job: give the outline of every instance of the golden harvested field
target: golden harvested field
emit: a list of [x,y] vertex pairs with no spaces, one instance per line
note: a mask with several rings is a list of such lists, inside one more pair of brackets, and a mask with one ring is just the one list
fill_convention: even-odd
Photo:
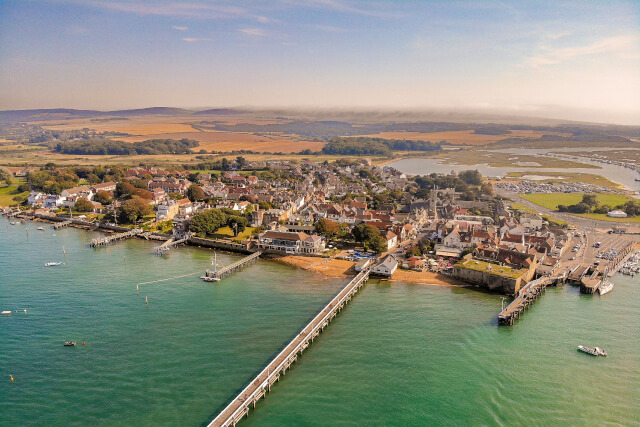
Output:
[[320,151],[325,144],[324,142],[302,141],[296,141],[278,136],[260,136],[247,133],[221,132],[220,131],[196,132],[192,132],[157,134],[149,134],[144,136],[132,137],[119,137],[115,139],[127,142],[136,142],[156,138],[163,138],[180,139],[185,138],[197,140],[201,145],[193,150],[196,151],[203,149],[207,151],[215,151],[230,152],[236,150],[250,150],[258,152],[272,152],[295,153],[308,149],[315,151]]
[[490,144],[506,138],[537,138],[546,134],[551,134],[559,136],[566,136],[569,134],[526,130],[513,130],[510,134],[502,135],[490,135],[474,134],[472,129],[462,131],[453,131],[426,133],[418,132],[383,132],[379,134],[367,135],[365,136],[389,139],[424,140],[434,142],[445,140],[454,145],[476,145],[480,146]]
[[[126,133],[134,135],[141,135],[158,134],[182,132],[193,132],[194,130],[191,125],[177,122],[174,117],[169,123],[165,119],[153,118],[146,119],[137,119],[93,122],[89,119],[76,119],[53,123],[41,124],[42,128],[53,130],[73,130],[85,128],[94,129],[99,132],[109,131]],[[38,124],[38,122],[33,122],[33,124]]]

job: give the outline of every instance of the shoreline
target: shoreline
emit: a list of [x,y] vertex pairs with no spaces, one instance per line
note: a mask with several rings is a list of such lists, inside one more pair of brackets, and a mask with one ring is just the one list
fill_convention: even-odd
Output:
[[[315,257],[308,257],[296,255],[286,255],[268,254],[263,259],[298,268],[302,270],[315,272],[331,278],[351,278],[358,273],[354,271],[355,262],[333,258]],[[389,281],[395,281],[421,285],[467,287],[467,284],[450,277],[438,273],[409,270],[397,269],[391,278],[383,279]],[[87,231],[100,232],[110,234],[117,233],[116,229],[100,228],[96,225],[72,223],[68,226]],[[27,214],[15,217],[35,222],[44,222],[52,224],[60,222],[51,218],[35,217]],[[211,250],[200,245],[191,243],[191,246]],[[236,253],[241,252],[220,248],[215,249]],[[142,239],[142,236],[134,236]]]

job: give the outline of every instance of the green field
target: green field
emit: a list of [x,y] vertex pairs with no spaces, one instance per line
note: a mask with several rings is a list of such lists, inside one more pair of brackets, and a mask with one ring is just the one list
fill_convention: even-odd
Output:
[[13,185],[9,186],[4,185],[0,187],[0,206],[9,206],[18,204],[12,198],[19,195],[25,196],[29,196],[29,192],[25,192],[21,193],[17,191],[17,185]]
[[[572,205],[580,202],[584,193],[532,193],[520,195],[525,199],[529,201],[552,210],[557,210],[558,205]],[[630,201],[636,201],[638,200],[627,196],[618,194],[601,194],[596,194],[596,198],[600,205],[608,205],[612,207],[618,206]]]
[[[532,193],[520,195],[525,199],[536,204],[552,210],[557,210],[558,205],[572,205],[580,202],[584,193]],[[616,194],[603,194],[597,193],[596,198],[600,205],[607,205],[613,208],[616,206],[621,205],[629,201],[637,201],[639,200],[624,195]],[[640,223],[640,217],[616,218],[612,218],[604,214],[589,213],[583,214],[577,214],[569,213],[572,215],[590,219],[617,222],[636,222]]]

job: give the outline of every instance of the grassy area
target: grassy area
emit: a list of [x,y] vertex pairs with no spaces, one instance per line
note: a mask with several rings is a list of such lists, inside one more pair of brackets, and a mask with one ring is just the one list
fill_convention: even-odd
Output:
[[13,199],[14,197],[19,195],[24,196],[28,196],[30,192],[19,192],[16,185],[12,185],[8,186],[4,185],[0,187],[0,206],[9,206],[17,204]]
[[233,231],[228,227],[223,227],[218,229],[217,233],[215,233],[212,237],[219,239],[237,239],[244,240],[249,238],[252,236],[255,229],[254,227],[246,227],[244,231],[240,233],[235,238]]
[[[525,199],[536,204],[553,210],[557,210],[558,205],[573,205],[581,202],[584,193],[532,193],[530,194],[520,195]],[[618,194],[597,193],[596,196],[596,200],[602,205],[608,205],[612,207],[618,206],[630,201],[636,201],[638,200],[627,196]]]
[[612,189],[620,189],[622,186],[602,176],[594,174],[561,172],[563,173],[551,172],[543,172],[539,173],[525,172],[509,172],[506,177],[513,178],[520,178],[524,176],[533,176],[554,177],[547,179],[538,181],[536,182],[551,183],[568,183],[566,182],[580,183],[600,186]]
[[[509,267],[501,266],[494,264],[490,264],[486,262],[474,260],[464,260],[457,263],[455,266],[472,270],[487,272],[497,275],[510,278],[515,278],[519,277],[528,271],[527,269],[523,269],[517,270]],[[488,268],[489,266],[491,266],[489,271]]]
[[[525,199],[542,206],[556,211],[559,204],[570,205],[579,203],[582,199],[583,193],[534,193],[521,195]],[[637,201],[637,199],[618,194],[596,194],[596,198],[601,205],[608,205],[613,207],[624,204],[628,201]],[[640,223],[640,217],[614,218],[610,217],[605,214],[588,213],[582,214],[577,214],[571,213],[571,215],[589,219],[613,222],[629,222]],[[559,222],[557,219],[553,221]]]

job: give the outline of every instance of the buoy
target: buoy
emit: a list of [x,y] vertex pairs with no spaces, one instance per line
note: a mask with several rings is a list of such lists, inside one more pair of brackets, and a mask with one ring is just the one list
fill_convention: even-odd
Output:
[[11,374],[10,376],[10,379],[12,383],[14,382],[14,378]]
[[86,342],[83,342],[83,345],[86,345]]

